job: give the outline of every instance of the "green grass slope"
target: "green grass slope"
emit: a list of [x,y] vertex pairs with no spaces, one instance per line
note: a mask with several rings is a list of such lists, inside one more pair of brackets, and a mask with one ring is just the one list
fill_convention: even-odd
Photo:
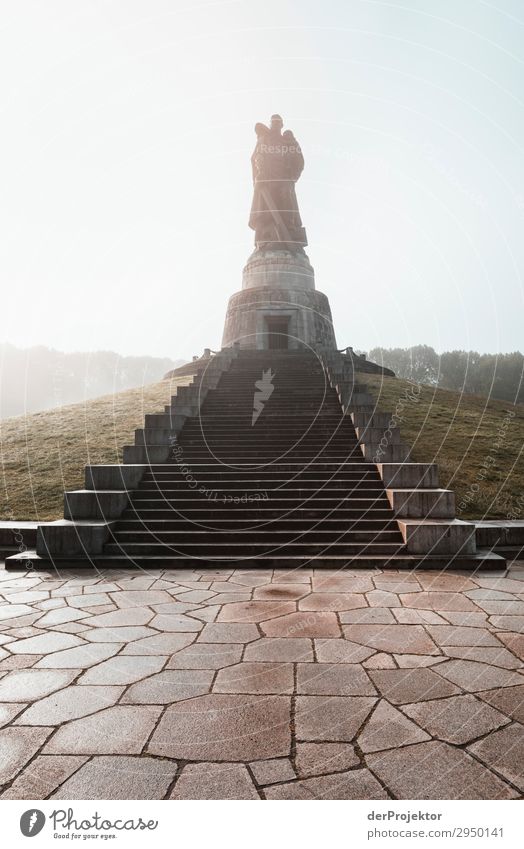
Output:
[[63,517],[63,490],[84,488],[84,465],[120,463],[122,459],[122,445],[134,443],[134,430],[143,426],[145,413],[162,412],[179,385],[186,385],[192,380],[192,376],[184,376],[88,401],[34,414],[6,419],[0,422],[1,481],[0,518],[11,520],[49,520]]
[[524,518],[524,406],[446,390],[411,384],[407,381],[366,374],[358,376],[377,400],[377,409],[391,411],[400,428],[403,440],[410,446],[412,459],[418,462],[435,462],[439,464],[441,486],[456,490],[457,518],[486,518],[511,519]]

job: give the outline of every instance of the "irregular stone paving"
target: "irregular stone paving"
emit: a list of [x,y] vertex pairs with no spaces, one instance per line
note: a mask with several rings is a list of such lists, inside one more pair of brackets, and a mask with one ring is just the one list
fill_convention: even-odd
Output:
[[513,799],[524,795],[524,635],[524,562],[515,562],[506,573],[463,573],[207,568],[173,570],[37,573],[0,571],[0,798],[23,799]]

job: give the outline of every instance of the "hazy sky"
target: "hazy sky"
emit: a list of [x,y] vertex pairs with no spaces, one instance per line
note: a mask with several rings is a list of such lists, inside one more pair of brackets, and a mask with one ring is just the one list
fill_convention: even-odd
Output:
[[239,0],[204,2],[187,0],[0,0],[0,106],[3,116],[1,136],[0,268],[3,339],[22,346],[44,344],[64,350],[112,349],[121,353],[189,357],[206,347],[219,348],[228,296],[240,288],[242,267],[253,247],[247,222],[251,197],[250,156],[255,142],[254,124],[279,111],[302,145],[307,166],[296,188],[318,288],[330,297],[338,343],[363,349],[429,343],[439,350],[462,348],[490,351],[523,349],[524,167],[524,4],[519,0]]

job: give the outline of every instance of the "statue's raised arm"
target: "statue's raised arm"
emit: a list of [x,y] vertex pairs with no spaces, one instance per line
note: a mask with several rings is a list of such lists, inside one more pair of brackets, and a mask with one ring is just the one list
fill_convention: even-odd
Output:
[[299,178],[304,166],[304,161],[301,149],[292,132],[288,130],[282,133],[283,120],[279,115],[272,115],[270,128],[260,122],[255,125],[257,143],[251,159],[254,188],[254,193],[249,225],[255,232],[255,242],[258,249],[289,250],[295,252],[302,252],[307,240],[300,216],[295,190],[295,183]]

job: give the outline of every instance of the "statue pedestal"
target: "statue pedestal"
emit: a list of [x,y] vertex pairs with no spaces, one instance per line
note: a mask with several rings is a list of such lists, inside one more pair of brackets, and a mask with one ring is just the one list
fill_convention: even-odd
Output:
[[336,343],[328,297],[315,289],[314,271],[306,254],[302,251],[293,252],[288,250],[256,250],[250,257],[244,269],[242,289],[229,299],[222,343],[223,348],[238,344],[241,348],[262,349],[297,349],[305,345],[313,348],[320,344],[325,348],[336,350]]
[[285,287],[291,289],[300,289],[315,290],[314,270],[305,252],[293,252],[285,250],[262,250],[257,249],[252,254],[243,270],[243,276],[242,289],[261,287]]

